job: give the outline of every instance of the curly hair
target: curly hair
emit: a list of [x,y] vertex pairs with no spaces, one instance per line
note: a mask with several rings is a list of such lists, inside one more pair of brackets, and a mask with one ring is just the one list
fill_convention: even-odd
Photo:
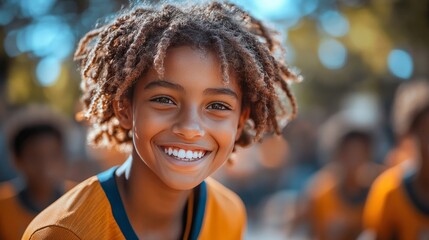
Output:
[[245,11],[230,3],[213,2],[191,6],[178,6],[167,4],[157,7],[137,6],[119,15],[112,21],[89,32],[81,39],[75,54],[75,60],[80,61],[81,83],[83,108],[82,115],[91,125],[88,141],[99,146],[124,146],[129,144],[131,139],[127,130],[121,127],[112,107],[113,101],[119,101],[124,97],[131,97],[134,85],[150,68],[154,68],[161,78],[164,73],[164,62],[168,49],[185,45],[215,52],[220,61],[223,81],[229,83],[229,73],[235,73],[243,93],[243,107],[250,107],[250,118],[252,126],[245,129],[236,144],[243,146],[261,138],[265,133],[280,133],[282,129],[297,113],[297,104],[289,88],[290,82],[300,80],[300,76],[293,72],[283,60],[285,54],[280,42],[275,38],[276,32],[268,28]]

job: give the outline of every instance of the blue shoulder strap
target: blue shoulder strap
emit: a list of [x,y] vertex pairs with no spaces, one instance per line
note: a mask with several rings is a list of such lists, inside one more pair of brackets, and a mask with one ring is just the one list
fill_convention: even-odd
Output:
[[190,239],[194,240],[198,239],[202,226],[204,219],[206,207],[207,197],[207,189],[206,182],[204,181],[194,190],[196,190],[195,199],[194,211],[193,212],[195,213],[193,218],[191,231],[190,235]]
[[133,229],[126,214],[126,212],[119,193],[115,179],[115,172],[118,167],[114,167],[110,169],[97,175],[100,183],[110,203],[112,210],[112,212],[116,222],[127,240],[139,240]]

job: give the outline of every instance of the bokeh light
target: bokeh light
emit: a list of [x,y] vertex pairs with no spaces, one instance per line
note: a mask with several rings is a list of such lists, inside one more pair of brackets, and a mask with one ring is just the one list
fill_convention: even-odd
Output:
[[319,46],[318,53],[319,58],[321,62],[326,68],[331,69],[338,69],[344,66],[345,63],[347,58],[347,51],[343,44],[338,41],[334,39],[328,39],[326,40],[322,40],[322,41]]
[[322,27],[324,31],[334,37],[339,37],[343,36],[347,34],[349,30],[349,23],[347,19],[347,18],[337,11],[330,10],[325,12],[320,16],[320,22]]
[[231,0],[231,1],[249,11],[256,17],[261,19],[268,20],[281,20],[283,25],[285,24],[291,26],[290,24],[293,22],[295,23],[305,16],[313,14],[319,7],[319,0],[302,0],[298,1],[292,0],[275,0],[271,1],[257,0]]
[[20,52],[17,46],[17,42],[16,42],[18,31],[14,30],[9,32],[8,32],[4,40],[4,49],[6,53],[9,57],[15,57],[20,54]]
[[45,14],[50,11],[54,4],[55,4],[56,0],[30,0],[32,1],[25,0],[21,0],[20,2],[20,6],[22,10],[23,15],[27,17],[37,17]]
[[70,27],[66,24],[59,18],[52,16],[47,16],[38,20],[34,23],[25,28],[24,35],[22,40],[18,39],[18,41],[23,41],[23,49],[19,49],[22,51],[29,51],[33,52],[37,56],[42,57],[50,55],[60,58],[68,57],[73,49],[74,38],[72,33]]
[[61,63],[57,58],[51,57],[46,57],[41,60],[37,65],[36,69],[36,73],[37,79],[40,84],[45,87],[52,86],[56,81],[57,80],[61,70]]
[[413,72],[413,62],[412,58],[409,53],[403,50],[397,49],[393,49],[390,53],[388,57],[388,67],[392,74],[398,77],[403,79],[407,79],[410,78]]
[[319,1],[317,0],[301,0],[303,1],[299,1],[301,5],[300,7],[301,11],[301,15],[303,16],[313,14],[316,9],[317,11],[317,9],[319,5]]

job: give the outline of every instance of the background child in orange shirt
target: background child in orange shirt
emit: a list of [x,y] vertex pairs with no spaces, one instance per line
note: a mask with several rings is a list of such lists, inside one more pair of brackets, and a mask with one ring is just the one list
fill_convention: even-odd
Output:
[[[364,218],[365,234],[376,239],[429,239],[429,178],[427,177],[429,172],[429,83],[425,80],[418,81],[414,80],[403,84],[399,87],[395,99],[395,124],[396,130],[402,136],[406,137],[407,145],[400,144],[395,153],[398,160],[397,165],[389,169],[376,179],[372,187],[365,207]],[[408,146],[405,150],[402,146]],[[406,150],[411,148],[411,152]]]
[[56,200],[68,189],[72,186],[71,183],[65,183],[64,181],[66,162],[65,137],[64,128],[66,127],[65,120],[58,114],[46,107],[33,105],[14,114],[6,125],[8,146],[14,163],[21,177],[2,184],[3,191],[0,194],[0,239],[10,240],[20,239],[26,228],[33,218],[41,211]]

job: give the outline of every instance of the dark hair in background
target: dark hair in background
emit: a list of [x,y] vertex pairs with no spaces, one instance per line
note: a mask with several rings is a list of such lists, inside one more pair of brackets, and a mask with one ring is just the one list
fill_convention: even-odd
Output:
[[284,64],[284,51],[280,43],[274,37],[275,32],[265,27],[262,23],[234,4],[213,2],[200,5],[195,5],[187,7],[168,4],[161,7],[146,7],[138,6],[118,16],[110,23],[105,24],[86,34],[81,40],[75,54],[75,59],[81,62],[83,116],[91,125],[89,139],[93,144],[108,146],[113,144],[127,146],[131,140],[127,130],[122,128],[114,114],[112,103],[131,96],[133,86],[152,66],[162,78],[164,71],[164,62],[168,49],[184,45],[207,51],[212,51],[219,57],[223,79],[228,84],[230,73],[235,74],[243,93],[243,107],[250,107],[251,129],[247,128],[238,141],[238,145],[247,145],[253,140],[258,140],[266,133],[275,132],[279,134],[288,121],[296,115],[297,109],[295,100],[290,90],[288,81],[295,81],[301,79]]
[[28,140],[43,135],[50,135],[58,139],[62,145],[66,143],[69,131],[71,126],[67,118],[57,111],[46,105],[32,104],[24,107],[13,112],[2,127],[5,133],[6,140],[10,153],[19,157]]
[[30,125],[23,128],[18,131],[10,140],[10,148],[12,151],[12,153],[19,157],[22,153],[25,147],[29,140],[32,140],[36,138],[41,136],[50,135],[56,138],[59,142],[63,143],[63,136],[61,131],[55,127],[51,125],[47,124],[36,124],[34,125]]
[[373,138],[372,134],[367,131],[363,130],[352,130],[348,132],[343,136],[342,136],[339,142],[338,150],[339,149],[340,149],[345,145],[349,143],[350,141],[354,140],[358,140],[370,145],[373,143]]

